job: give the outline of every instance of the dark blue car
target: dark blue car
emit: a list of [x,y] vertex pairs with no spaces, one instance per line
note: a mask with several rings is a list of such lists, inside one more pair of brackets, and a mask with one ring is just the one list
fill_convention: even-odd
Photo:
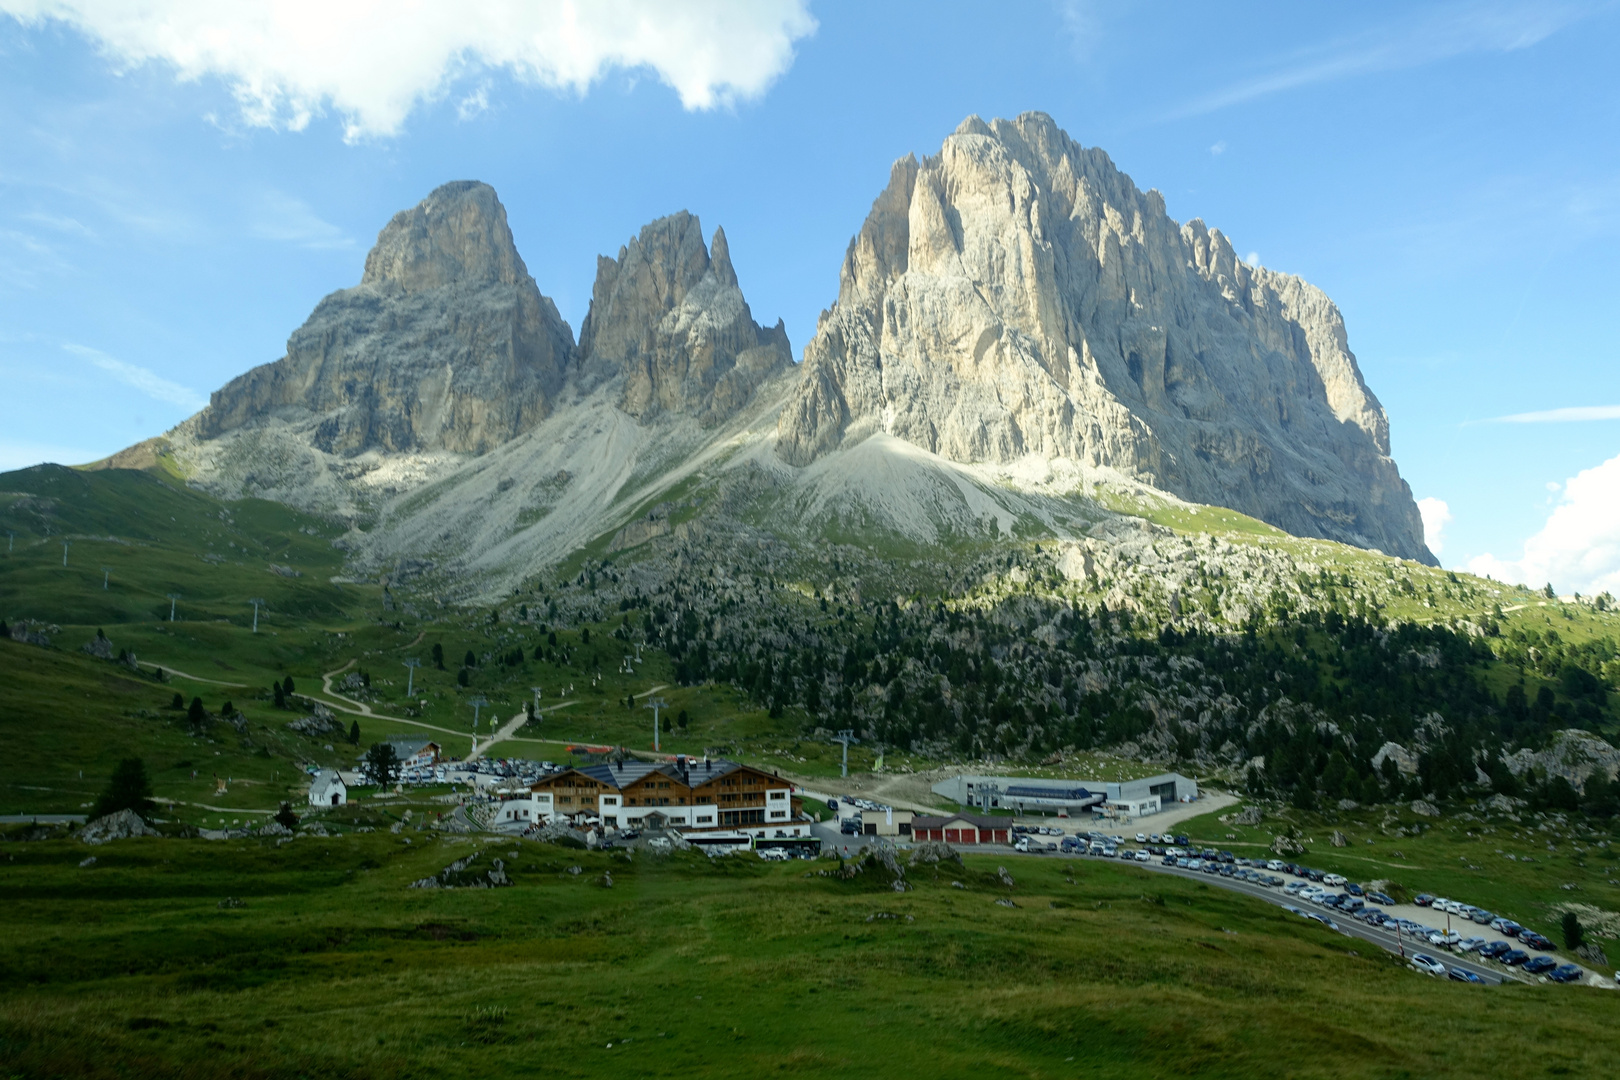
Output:
[[1548,978],[1556,982],[1567,983],[1579,980],[1584,974],[1583,970],[1574,964],[1566,964],[1549,973]]

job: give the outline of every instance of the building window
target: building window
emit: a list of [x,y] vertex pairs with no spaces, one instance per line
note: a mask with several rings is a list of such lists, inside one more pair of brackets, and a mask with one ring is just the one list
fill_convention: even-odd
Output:
[[608,827],[617,827],[617,816],[605,816],[603,820],[604,825]]
[[712,824],[714,819],[712,815],[699,815],[696,821],[700,824]]

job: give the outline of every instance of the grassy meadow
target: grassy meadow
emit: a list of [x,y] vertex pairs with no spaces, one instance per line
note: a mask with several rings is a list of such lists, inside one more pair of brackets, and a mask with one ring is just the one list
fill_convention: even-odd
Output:
[[[897,894],[875,869],[848,880],[812,875],[837,863],[763,864],[752,858],[583,852],[526,841],[447,838],[411,829],[289,841],[138,839],[92,849],[71,839],[5,843],[0,958],[0,1067],[13,1077],[533,1075],[952,1077],[1335,1077],[1540,1076],[1601,1070],[1612,1055],[1612,999],[1599,991],[1551,986],[1472,987],[1420,977],[1369,947],[1222,889],[1107,863],[1000,857],[912,869],[913,891]],[[516,885],[500,890],[409,890],[408,884],[477,849],[482,867],[502,857]],[[996,878],[998,864],[1016,879],[1010,889]]]

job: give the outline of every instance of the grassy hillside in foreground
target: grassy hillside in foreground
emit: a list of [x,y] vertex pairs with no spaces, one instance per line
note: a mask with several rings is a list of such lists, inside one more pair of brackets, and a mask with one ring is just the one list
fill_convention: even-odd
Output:
[[71,841],[4,844],[6,924],[0,930],[0,1068],[25,1077],[312,1076],[552,1075],[919,1077],[1514,1077],[1599,1071],[1613,1057],[1612,1000],[1599,991],[1553,986],[1469,987],[1420,977],[1366,946],[1227,891],[1109,864],[1004,857],[1017,885],[998,884],[995,858],[911,873],[915,891],[896,895],[872,872],[848,882],[804,875],[808,864],[766,865],[749,858],[609,856],[511,840],[482,847],[481,866],[501,856],[518,884],[504,890],[414,891],[405,887],[480,846],[410,832],[274,841],[129,841],[98,848],[93,866],[79,866],[88,849]]

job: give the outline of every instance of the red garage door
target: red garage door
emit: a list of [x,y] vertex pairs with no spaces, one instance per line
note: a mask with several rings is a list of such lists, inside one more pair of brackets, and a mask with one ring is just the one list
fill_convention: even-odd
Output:
[[945,841],[950,842],[960,842],[960,830],[952,829],[945,829]]

